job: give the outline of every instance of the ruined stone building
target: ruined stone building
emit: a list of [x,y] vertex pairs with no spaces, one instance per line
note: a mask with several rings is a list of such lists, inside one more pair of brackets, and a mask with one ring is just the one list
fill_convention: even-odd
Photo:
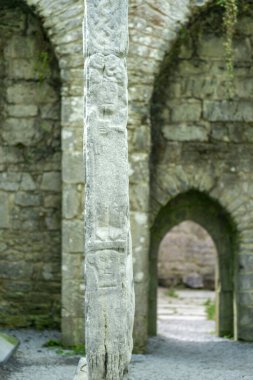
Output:
[[[213,1],[195,0],[130,0],[129,24],[130,30],[130,49],[128,62],[129,80],[129,170],[136,301],[135,331],[134,336],[136,351],[143,350],[148,335],[156,334],[157,251],[162,238],[173,227],[186,220],[190,220],[202,226],[212,237],[217,249],[217,334],[232,335],[237,339],[253,341],[253,73],[253,11],[246,0],[242,2],[234,40],[234,91],[232,97],[228,90],[222,24],[222,8]],[[61,327],[64,343],[71,344],[82,342],[84,329],[83,231],[84,168],[83,163],[83,58],[82,32],[83,0],[0,0],[0,288],[0,325],[18,326]]]

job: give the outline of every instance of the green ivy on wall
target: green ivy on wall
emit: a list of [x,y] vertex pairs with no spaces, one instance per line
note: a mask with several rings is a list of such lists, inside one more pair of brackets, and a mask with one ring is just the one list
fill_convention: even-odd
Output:
[[233,94],[233,90],[234,68],[234,60],[233,43],[233,39],[238,18],[238,0],[216,0],[216,3],[220,6],[224,8],[223,21],[225,32],[225,40],[224,44],[225,52],[226,64],[228,76],[228,81],[231,97]]

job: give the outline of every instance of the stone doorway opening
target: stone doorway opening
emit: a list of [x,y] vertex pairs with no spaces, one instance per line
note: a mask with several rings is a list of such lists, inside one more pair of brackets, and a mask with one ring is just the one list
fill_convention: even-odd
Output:
[[217,251],[214,243],[211,237],[205,229],[195,222],[189,221],[184,221],[167,232],[160,244],[158,254],[158,291],[157,314],[158,334],[183,340],[204,340],[209,338],[210,334],[214,335],[215,329],[215,269],[217,265]]
[[[157,335],[157,313],[159,274],[159,248],[164,236],[176,226],[185,221],[191,221],[202,227],[210,236],[217,250],[215,290],[216,290],[216,336],[236,337],[236,293],[235,280],[236,234],[234,225],[228,213],[221,206],[218,202],[210,197],[206,194],[195,190],[192,190],[177,196],[161,209],[157,216],[151,229],[150,270],[149,312],[149,336]],[[192,283],[201,280],[196,274],[190,278],[184,277],[184,280]],[[174,278],[174,282],[179,281]]]

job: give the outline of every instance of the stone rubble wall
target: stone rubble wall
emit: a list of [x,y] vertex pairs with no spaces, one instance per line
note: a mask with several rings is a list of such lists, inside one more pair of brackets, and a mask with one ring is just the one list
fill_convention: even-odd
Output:
[[215,272],[217,253],[214,243],[210,235],[199,225],[190,221],[185,221],[176,226],[165,235],[160,245],[158,255],[158,279],[159,285],[172,288],[177,287],[204,288],[214,290],[215,286]]
[[0,319],[2,325],[22,327],[34,325],[39,328],[46,327],[58,327],[60,323],[61,264],[61,165],[59,73],[57,63],[49,43],[44,35],[40,24],[30,11],[26,12],[18,7],[14,9],[4,9],[0,11],[0,84],[1,88],[0,101],[0,263]]

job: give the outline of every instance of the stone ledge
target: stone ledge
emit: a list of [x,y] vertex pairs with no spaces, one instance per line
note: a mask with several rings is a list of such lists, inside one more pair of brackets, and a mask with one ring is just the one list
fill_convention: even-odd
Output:
[[19,345],[19,343],[18,339],[15,338],[6,334],[0,333],[0,365],[5,363],[14,353]]

